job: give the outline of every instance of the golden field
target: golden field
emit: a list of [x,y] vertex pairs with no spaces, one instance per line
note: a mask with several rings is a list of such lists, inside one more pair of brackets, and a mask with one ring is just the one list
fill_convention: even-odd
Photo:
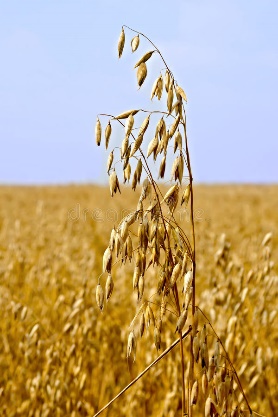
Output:
[[[87,185],[58,187],[0,187],[0,226],[0,416],[60,416],[92,416],[122,389],[158,355],[153,339],[153,329],[147,329],[138,344],[135,363],[128,367],[126,357],[129,326],[136,312],[137,302],[132,293],[132,262],[116,266],[113,277],[115,285],[113,295],[101,313],[97,307],[95,293],[98,278],[102,271],[102,255],[108,244],[111,230],[127,212],[136,207],[138,194],[124,189],[121,194],[111,199],[108,188]],[[278,412],[278,328],[277,323],[278,267],[278,186],[207,186],[197,185],[195,189],[195,216],[197,240],[197,264],[196,299],[226,347],[240,378],[244,390],[255,415],[276,416]],[[176,347],[101,415],[114,417],[127,416],[180,416],[179,348]],[[164,317],[161,352],[175,340],[176,318],[169,313]],[[180,210],[177,217],[183,229],[189,229],[187,213]],[[217,254],[224,241],[228,249],[225,259],[217,263]],[[261,244],[265,235],[270,232],[274,235],[265,246]],[[204,416],[202,405],[196,407],[195,416]],[[236,401],[242,402],[238,389]],[[208,330],[211,341],[213,334]],[[200,369],[196,367],[197,378]]]

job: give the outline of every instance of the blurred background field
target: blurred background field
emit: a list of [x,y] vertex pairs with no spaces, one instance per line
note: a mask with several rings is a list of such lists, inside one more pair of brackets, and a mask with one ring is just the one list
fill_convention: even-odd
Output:
[[[98,277],[102,270],[102,255],[108,244],[111,230],[127,212],[135,208],[138,195],[122,188],[122,196],[110,197],[108,187],[87,186],[31,187],[0,187],[0,305],[1,309],[0,330],[0,416],[92,416],[153,360],[157,355],[151,329],[146,331],[137,348],[136,363],[128,370],[126,358],[128,327],[136,312],[136,299],[130,296],[132,289],[132,264],[116,268],[114,277],[115,286],[113,295],[101,314],[96,306],[95,291]],[[195,189],[195,217],[197,232],[197,303],[212,321],[221,338],[227,341],[227,326],[231,317],[235,317],[236,329],[227,346],[252,407],[260,414],[274,417],[278,406],[277,374],[278,362],[277,296],[278,292],[278,186],[219,185],[215,186],[199,185]],[[180,392],[176,349],[153,369],[105,412],[103,416],[178,416]],[[175,320],[170,315],[165,319],[162,346],[163,350],[175,340]],[[217,253],[224,241],[230,249],[224,263],[217,265]],[[178,220],[185,230],[190,229],[186,211],[178,209]],[[264,236],[271,231],[273,235],[266,247],[261,245]],[[203,410],[196,410],[197,415],[203,416]]]

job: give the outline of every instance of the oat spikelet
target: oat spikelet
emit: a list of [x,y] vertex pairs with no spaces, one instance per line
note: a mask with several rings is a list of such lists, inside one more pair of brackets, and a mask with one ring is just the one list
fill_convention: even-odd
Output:
[[198,381],[196,380],[193,385],[191,393],[191,405],[195,405],[197,403],[198,395]]
[[205,417],[212,417],[211,408],[212,410],[212,401],[210,397],[208,397],[205,404]]
[[153,152],[155,156],[155,154],[158,144],[158,138],[156,135],[151,141],[148,146],[147,153],[147,157],[149,157]]
[[113,162],[114,156],[113,151],[109,154],[107,162],[107,172],[109,175],[109,172],[111,168]]
[[131,171],[131,166],[129,162],[124,170],[124,183],[128,182],[130,181]]
[[166,203],[167,204],[169,205],[171,201],[171,199],[175,198],[175,194],[178,192],[179,188],[180,187],[176,184],[174,185],[168,190],[163,199]]
[[97,119],[95,129],[95,136],[97,145],[100,146],[101,140],[101,124],[99,119],[97,116]]
[[177,85],[176,87],[176,91],[177,95],[180,95],[185,101],[186,103],[187,101],[187,97],[184,91],[181,87]]
[[151,93],[151,100],[152,100],[156,93],[157,86],[158,80],[158,79],[156,79],[153,85]]
[[116,116],[113,118],[119,120],[128,118],[131,113],[133,116],[138,113],[139,110],[129,110],[127,111],[122,113],[117,116]]
[[154,83],[153,86],[151,94],[151,101],[155,95],[157,96],[158,100],[160,100],[162,96],[163,88],[163,79],[161,75],[157,78]]
[[107,302],[108,300],[111,296],[113,291],[114,285],[114,284],[111,274],[109,274],[106,281],[106,298]]
[[120,193],[120,190],[118,178],[114,169],[110,175],[109,180],[110,191],[112,198],[117,191],[117,189]]
[[121,152],[121,157],[124,158],[126,154],[127,150],[129,146],[129,140],[128,136],[125,136],[124,140],[122,141]]
[[132,330],[129,334],[128,338],[127,351],[127,357],[129,358],[133,352],[134,360],[135,362],[136,354],[136,341],[135,336],[133,331]]
[[190,270],[185,274],[184,279],[184,284],[183,289],[184,293],[186,293],[190,291],[190,288],[192,284],[193,276],[193,272]]
[[140,201],[142,201],[148,197],[150,195],[151,191],[151,184],[148,178],[146,178],[143,182],[142,189],[140,197]]
[[153,311],[150,305],[151,304],[148,304],[146,310],[146,323],[147,327],[150,327],[151,323],[153,325],[155,325],[155,320]]
[[144,291],[144,276],[141,274],[139,278],[138,285],[138,301],[140,301],[142,299]]
[[141,126],[140,127],[138,136],[134,143],[133,147],[130,154],[130,157],[132,157],[139,148],[141,145],[143,140],[143,136],[147,129],[149,124],[150,119],[150,115],[148,115],[144,120]]
[[177,332],[181,333],[184,326],[186,322],[188,314],[188,310],[187,308],[183,310],[178,320],[176,330]]
[[208,370],[208,375],[207,373],[208,378],[209,383],[212,379],[214,375],[215,369],[216,368],[215,363],[214,356],[212,356],[209,361]]
[[132,190],[134,190],[135,192],[137,184],[138,180],[136,169],[133,175],[132,182],[131,187],[132,185]]
[[136,266],[134,270],[133,277],[133,289],[136,290],[134,289],[138,288],[138,284],[140,275],[140,271],[139,267]]
[[133,250],[132,240],[130,236],[131,235],[128,235],[126,241],[127,254],[128,258],[131,261],[132,260]]
[[131,133],[134,123],[134,118],[132,114],[132,112],[127,119],[125,127],[125,133],[128,138]]
[[135,52],[137,50],[140,43],[140,41],[139,34],[137,35],[136,36],[132,38],[131,43],[132,52]]
[[140,88],[145,80],[147,75],[147,67],[145,63],[143,61],[139,66],[137,72],[137,80],[139,87]]
[[184,202],[185,206],[187,206],[189,200],[190,194],[190,189],[191,191],[190,184],[188,184],[183,193],[181,201],[181,206]]
[[181,185],[183,177],[184,163],[182,155],[179,156],[175,158],[172,168],[172,179],[176,180],[178,179]]
[[175,120],[173,124],[171,126],[169,132],[169,137],[171,138],[174,134],[177,128],[180,121],[180,116],[178,115]]
[[174,154],[178,148],[181,152],[182,150],[182,137],[180,132],[178,131],[177,130],[174,140]]
[[109,273],[111,272],[112,262],[112,253],[110,247],[107,247],[107,248],[104,253],[103,258],[103,272],[107,272]]
[[143,139],[143,134],[139,134],[135,141],[131,150],[130,157],[132,157],[137,151],[140,147],[142,143]]
[[167,107],[170,114],[172,112],[173,98],[173,87],[172,82],[170,86],[169,85],[167,100]]
[[149,125],[150,121],[150,116],[151,118],[150,113],[144,120],[140,127],[139,131],[139,135],[141,135],[142,134],[143,136],[146,131]]
[[182,184],[184,168],[184,160],[182,155],[181,153],[179,157],[178,172],[178,177],[180,184]]
[[105,144],[107,150],[108,147],[110,138],[112,130],[111,124],[110,121],[109,121],[106,127],[105,132]]
[[104,303],[104,293],[101,285],[99,283],[96,288],[96,300],[97,304],[101,311],[103,311]]
[[124,220],[121,224],[120,228],[119,229],[121,237],[123,240],[124,242],[127,238],[128,234],[128,228],[129,226],[127,220]]
[[139,184],[140,182],[142,171],[142,162],[140,158],[137,163],[136,170],[135,170],[137,174],[137,180]]
[[170,280],[170,286],[172,289],[174,285],[178,279],[180,275],[181,269],[181,264],[179,263],[177,263],[173,269],[173,270]]
[[168,70],[166,70],[164,79],[165,89],[168,94],[168,92],[170,84],[170,75]]
[[120,59],[121,56],[124,48],[125,42],[125,34],[123,26],[122,29],[118,42],[118,55]]
[[198,362],[200,348],[200,344],[199,337],[197,334],[195,337],[194,335],[193,342],[193,353],[196,363]]
[[142,337],[144,333],[145,325],[145,317],[144,312],[143,312],[140,319],[139,329],[140,337]]
[[141,126],[140,127],[139,131],[139,135],[142,134],[143,136],[146,131],[149,125],[150,117],[150,115],[148,115],[144,120]]
[[135,65],[134,68],[140,67],[139,66],[143,63],[145,63],[149,58],[150,60],[150,58],[155,51],[155,50],[148,52],[145,54],[144,55]]
[[208,381],[207,377],[206,370],[204,369],[202,377],[202,390],[204,395],[206,395],[206,394],[208,387]]
[[159,178],[164,178],[166,163],[166,156],[164,155],[161,162],[159,169]]

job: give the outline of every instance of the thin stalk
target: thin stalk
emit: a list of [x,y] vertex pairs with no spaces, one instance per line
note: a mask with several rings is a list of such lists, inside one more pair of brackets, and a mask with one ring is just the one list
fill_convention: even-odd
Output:
[[[195,236],[194,211],[193,181],[193,177],[191,167],[189,150],[187,137],[186,126],[186,115],[184,105],[183,106],[184,120],[183,124],[184,130],[185,143],[186,151],[186,159],[189,176],[190,190],[190,221],[191,225],[192,245],[192,272],[193,276],[192,283],[192,320],[194,317],[195,312],[196,294],[196,285],[195,281],[196,271],[196,259]],[[191,394],[194,376],[194,368],[193,345],[193,338],[191,335],[190,342],[190,366],[188,386],[188,417],[192,417],[193,413],[191,403]]]
[[[182,332],[179,333],[180,337],[180,348],[181,366],[181,370],[182,390],[182,416],[184,416],[186,411],[186,404],[185,387],[185,383],[184,376],[185,372],[184,363],[184,354],[183,343]],[[177,284],[175,283],[173,290],[173,294],[175,299],[176,305],[178,312],[179,317],[181,313],[178,293]]]
[[182,417],[185,415],[186,411],[186,405],[185,388],[185,384],[184,375],[185,371],[184,364],[184,360],[183,341],[182,334],[180,331],[180,351],[181,361],[182,383]]

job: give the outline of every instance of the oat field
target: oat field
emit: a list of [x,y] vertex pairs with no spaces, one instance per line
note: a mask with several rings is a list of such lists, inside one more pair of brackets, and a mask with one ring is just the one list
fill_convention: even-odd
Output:
[[[133,263],[127,264],[123,269],[119,263],[115,268],[113,297],[105,304],[103,313],[97,308],[95,294],[98,277],[102,271],[102,256],[109,240],[111,228],[136,204],[139,192],[122,189],[122,195],[110,198],[108,187],[86,186],[58,187],[1,187],[0,226],[0,415],[9,417],[18,416],[38,417],[57,416],[69,417],[92,416],[110,400],[177,338],[175,331],[176,320],[170,313],[165,318],[160,353],[156,349],[151,328],[146,329],[137,347],[136,361],[128,366],[126,349],[130,323],[136,313],[137,299],[129,297],[132,287]],[[278,408],[278,352],[277,300],[278,292],[278,186],[207,186],[197,185],[195,189],[195,212],[197,259],[196,286],[196,303],[211,321],[229,353],[255,415],[276,417]],[[180,416],[179,349],[175,348],[101,415],[114,417],[127,416]],[[221,397],[220,386],[225,384],[226,369],[223,381],[212,375],[212,394],[216,399]],[[179,210],[177,217],[181,226],[186,230],[189,225],[186,210]],[[195,416],[204,416],[204,409],[196,405]],[[242,403],[242,394],[235,389],[236,402]],[[208,341],[212,332],[208,329]],[[147,284],[152,289],[152,281]]]

